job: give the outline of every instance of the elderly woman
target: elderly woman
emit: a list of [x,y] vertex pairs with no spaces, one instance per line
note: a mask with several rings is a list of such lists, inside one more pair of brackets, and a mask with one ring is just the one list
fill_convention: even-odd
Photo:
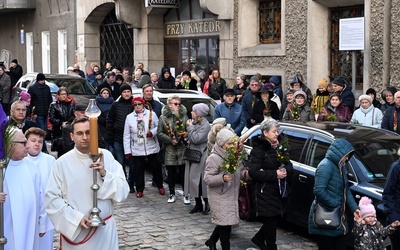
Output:
[[339,122],[346,122],[346,123],[351,121],[351,117],[352,115],[350,110],[342,101],[342,99],[340,93],[335,92],[330,95],[329,102],[322,108],[320,113],[317,119],[318,122],[328,121]]
[[141,97],[135,97],[132,101],[134,111],[127,116],[126,119],[124,128],[123,139],[124,150],[125,154],[128,159],[132,157],[135,166],[134,173],[134,178],[137,192],[136,197],[138,198],[142,198],[145,184],[144,179],[144,169],[146,165],[149,165],[153,176],[153,180],[158,188],[160,194],[164,196],[165,192],[163,185],[161,165],[157,159],[157,155],[160,150],[159,141],[158,143],[157,134],[158,118],[155,112],[144,109],[145,100]]
[[[277,121],[271,118],[263,121],[260,126],[261,132],[260,136],[252,138],[252,142],[253,148],[250,154],[249,175],[253,180],[254,186],[252,197],[255,202],[255,213],[257,217],[263,224],[260,229],[251,240],[255,244],[261,249],[277,249],[276,242],[276,232],[278,221],[286,211],[288,199],[288,197],[284,195],[285,191],[282,187],[286,187],[289,191],[290,183],[290,176],[292,172],[292,165],[289,160],[284,166],[278,161],[277,148],[280,144],[282,140],[279,136],[278,131],[279,125]],[[288,185],[283,185],[284,182]]]
[[187,110],[181,103],[180,96],[174,95],[168,98],[166,106],[162,109],[162,114],[160,117],[158,125],[157,135],[159,139],[163,144],[165,149],[164,160],[164,164],[168,173],[168,177],[167,181],[169,188],[170,195],[167,203],[172,203],[176,201],[175,190],[175,184],[179,178],[178,172],[183,177],[184,168],[183,153],[185,148],[184,139],[186,136],[186,123],[188,119],[186,114]]
[[380,109],[381,109],[384,114],[388,108],[395,105],[394,98],[394,96],[397,91],[397,90],[395,87],[389,86],[384,90],[383,90],[381,95],[382,99],[385,102],[381,105]]
[[224,164],[224,160],[227,156],[226,149],[232,145],[232,140],[236,135],[231,131],[229,129],[223,128],[218,133],[216,137],[216,143],[209,157],[207,158],[204,177],[204,181],[208,186],[208,193],[210,205],[212,212],[212,223],[216,224],[215,228],[209,239],[204,244],[211,249],[216,249],[216,242],[220,240],[222,249],[230,249],[230,235],[232,225],[236,225],[239,224],[239,214],[238,201],[241,172],[244,172],[241,163],[235,173],[231,174],[227,174],[225,171],[221,170]]
[[372,98],[368,95],[362,95],[359,97],[360,107],[360,108],[355,111],[351,119],[351,122],[356,124],[360,124],[365,126],[369,126],[379,128],[381,127],[381,125],[383,117],[382,111],[374,106],[372,103]]
[[300,121],[304,122],[315,121],[315,116],[314,112],[310,107],[307,101],[307,95],[304,91],[300,90],[297,90],[294,94],[294,102],[286,108],[285,112],[284,112],[282,120],[285,121]]
[[[192,118],[187,121],[187,135],[189,147],[199,151],[202,153],[201,159],[199,163],[188,161],[185,164],[185,174],[184,187],[185,201],[190,193],[191,197],[195,197],[196,204],[190,212],[192,214],[198,212],[203,212],[203,214],[208,214],[210,210],[207,195],[207,188],[203,181],[203,177],[206,159],[208,155],[207,150],[207,137],[211,127],[206,117],[209,112],[209,107],[203,103],[200,103],[193,105],[191,114]],[[204,211],[201,197],[203,198],[205,205]]]

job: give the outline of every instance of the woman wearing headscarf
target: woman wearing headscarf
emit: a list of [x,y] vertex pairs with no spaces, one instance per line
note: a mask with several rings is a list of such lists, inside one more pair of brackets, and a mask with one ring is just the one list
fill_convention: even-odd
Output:
[[110,90],[107,88],[102,88],[99,94],[96,98],[96,102],[101,112],[100,116],[98,118],[99,131],[105,142],[105,148],[109,150],[109,151],[113,153],[113,148],[108,139],[108,134],[106,125],[107,119],[107,115],[114,101]]
[[379,128],[381,127],[381,125],[383,117],[382,111],[374,106],[372,103],[372,98],[368,95],[362,95],[359,97],[360,107],[353,114],[352,118],[351,119],[351,123],[360,124],[364,126],[369,126]]
[[[191,114],[192,118],[187,121],[187,130],[188,146],[192,149],[200,151],[202,155],[199,163],[188,161],[185,164],[185,169],[184,192],[186,198],[189,194],[193,197],[195,197],[195,205],[190,212],[192,214],[198,212],[203,212],[203,214],[208,214],[210,210],[207,195],[207,188],[203,181],[205,163],[208,155],[207,150],[207,137],[211,127],[206,117],[209,112],[209,107],[203,103],[200,103],[193,105]],[[203,198],[205,205],[204,210],[201,198]]]
[[315,225],[313,219],[315,203],[312,203],[308,220],[308,229],[309,233],[317,236],[318,249],[331,250],[329,249],[339,250],[346,249],[346,235],[349,230],[346,213],[348,210],[353,213],[355,218],[359,218],[359,209],[348,186],[347,171],[345,165],[352,156],[354,152],[354,148],[349,142],[344,139],[339,138],[332,143],[328,149],[324,159],[319,164],[316,169],[314,186],[313,191],[317,203],[328,209],[333,209],[341,205],[341,222],[339,227],[335,229],[322,228]]
[[253,137],[251,142],[253,147],[250,155],[249,168],[248,173],[252,180],[254,187],[252,193],[252,199],[254,202],[254,208],[257,219],[264,224],[251,240],[255,244],[261,249],[277,249],[276,240],[276,234],[277,226],[279,221],[287,210],[288,198],[286,191],[290,190],[290,185],[291,175],[293,167],[290,161],[283,163],[279,162],[277,149],[280,144],[284,145],[283,140],[278,134],[279,125],[277,121],[271,118],[263,121],[260,126],[261,132],[260,136]]
[[261,100],[257,102],[255,102],[253,110],[251,119],[255,120],[257,122],[255,123],[260,123],[267,117],[271,117],[274,119],[278,120],[279,118],[279,110],[278,105],[271,99],[274,95],[273,89],[266,86],[267,84],[257,93],[257,98]]
[[164,158],[164,164],[167,170],[168,174],[167,182],[169,187],[170,197],[169,195],[168,203],[172,203],[176,201],[175,190],[175,184],[178,180],[179,175],[183,176],[184,168],[183,154],[185,149],[184,140],[186,137],[186,123],[188,119],[187,114],[186,116],[187,111],[186,107],[181,104],[180,96],[174,95],[168,98],[167,105],[163,107],[158,126],[157,135],[160,141],[163,143],[165,151]]
[[352,114],[349,109],[342,101],[340,93],[336,92],[335,92],[330,95],[329,102],[322,108],[320,113],[317,119],[317,122],[329,121],[338,122],[343,122],[347,123],[351,121]]
[[147,164],[149,166],[153,175],[153,180],[156,184],[160,195],[164,195],[165,191],[163,187],[161,164],[157,159],[157,155],[160,150],[160,148],[157,136],[157,128],[159,119],[155,113],[144,108],[145,100],[141,97],[135,97],[132,101],[134,111],[127,116],[125,121],[123,137],[124,151],[125,154],[128,159],[132,157],[134,164],[134,178],[137,192],[136,195],[137,198],[142,198],[145,184],[144,178],[145,174],[144,169]]
[[315,116],[314,112],[310,107],[307,101],[307,95],[304,91],[300,90],[297,90],[294,94],[294,100],[292,104],[287,107],[283,115],[282,121],[300,121],[304,122],[315,121]]

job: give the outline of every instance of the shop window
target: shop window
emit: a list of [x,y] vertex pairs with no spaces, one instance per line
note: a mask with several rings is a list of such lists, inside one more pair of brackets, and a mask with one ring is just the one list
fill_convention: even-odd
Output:
[[259,0],[259,14],[260,26],[259,35],[260,43],[265,44],[281,43],[281,0]]

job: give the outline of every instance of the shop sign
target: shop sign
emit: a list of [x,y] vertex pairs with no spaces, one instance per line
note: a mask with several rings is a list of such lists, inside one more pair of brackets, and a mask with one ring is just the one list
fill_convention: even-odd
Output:
[[169,22],[164,24],[164,36],[167,37],[198,36],[202,36],[219,35],[220,31],[220,21],[211,19],[202,19],[200,20],[195,20],[175,22]]
[[145,7],[163,8],[179,8],[180,0],[145,0]]

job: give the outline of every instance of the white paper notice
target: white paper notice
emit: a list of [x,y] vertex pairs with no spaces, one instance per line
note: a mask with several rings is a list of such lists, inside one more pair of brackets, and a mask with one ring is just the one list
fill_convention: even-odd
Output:
[[346,50],[364,50],[364,36],[365,32],[364,27],[364,17],[357,18],[348,18],[339,20],[339,51]]

